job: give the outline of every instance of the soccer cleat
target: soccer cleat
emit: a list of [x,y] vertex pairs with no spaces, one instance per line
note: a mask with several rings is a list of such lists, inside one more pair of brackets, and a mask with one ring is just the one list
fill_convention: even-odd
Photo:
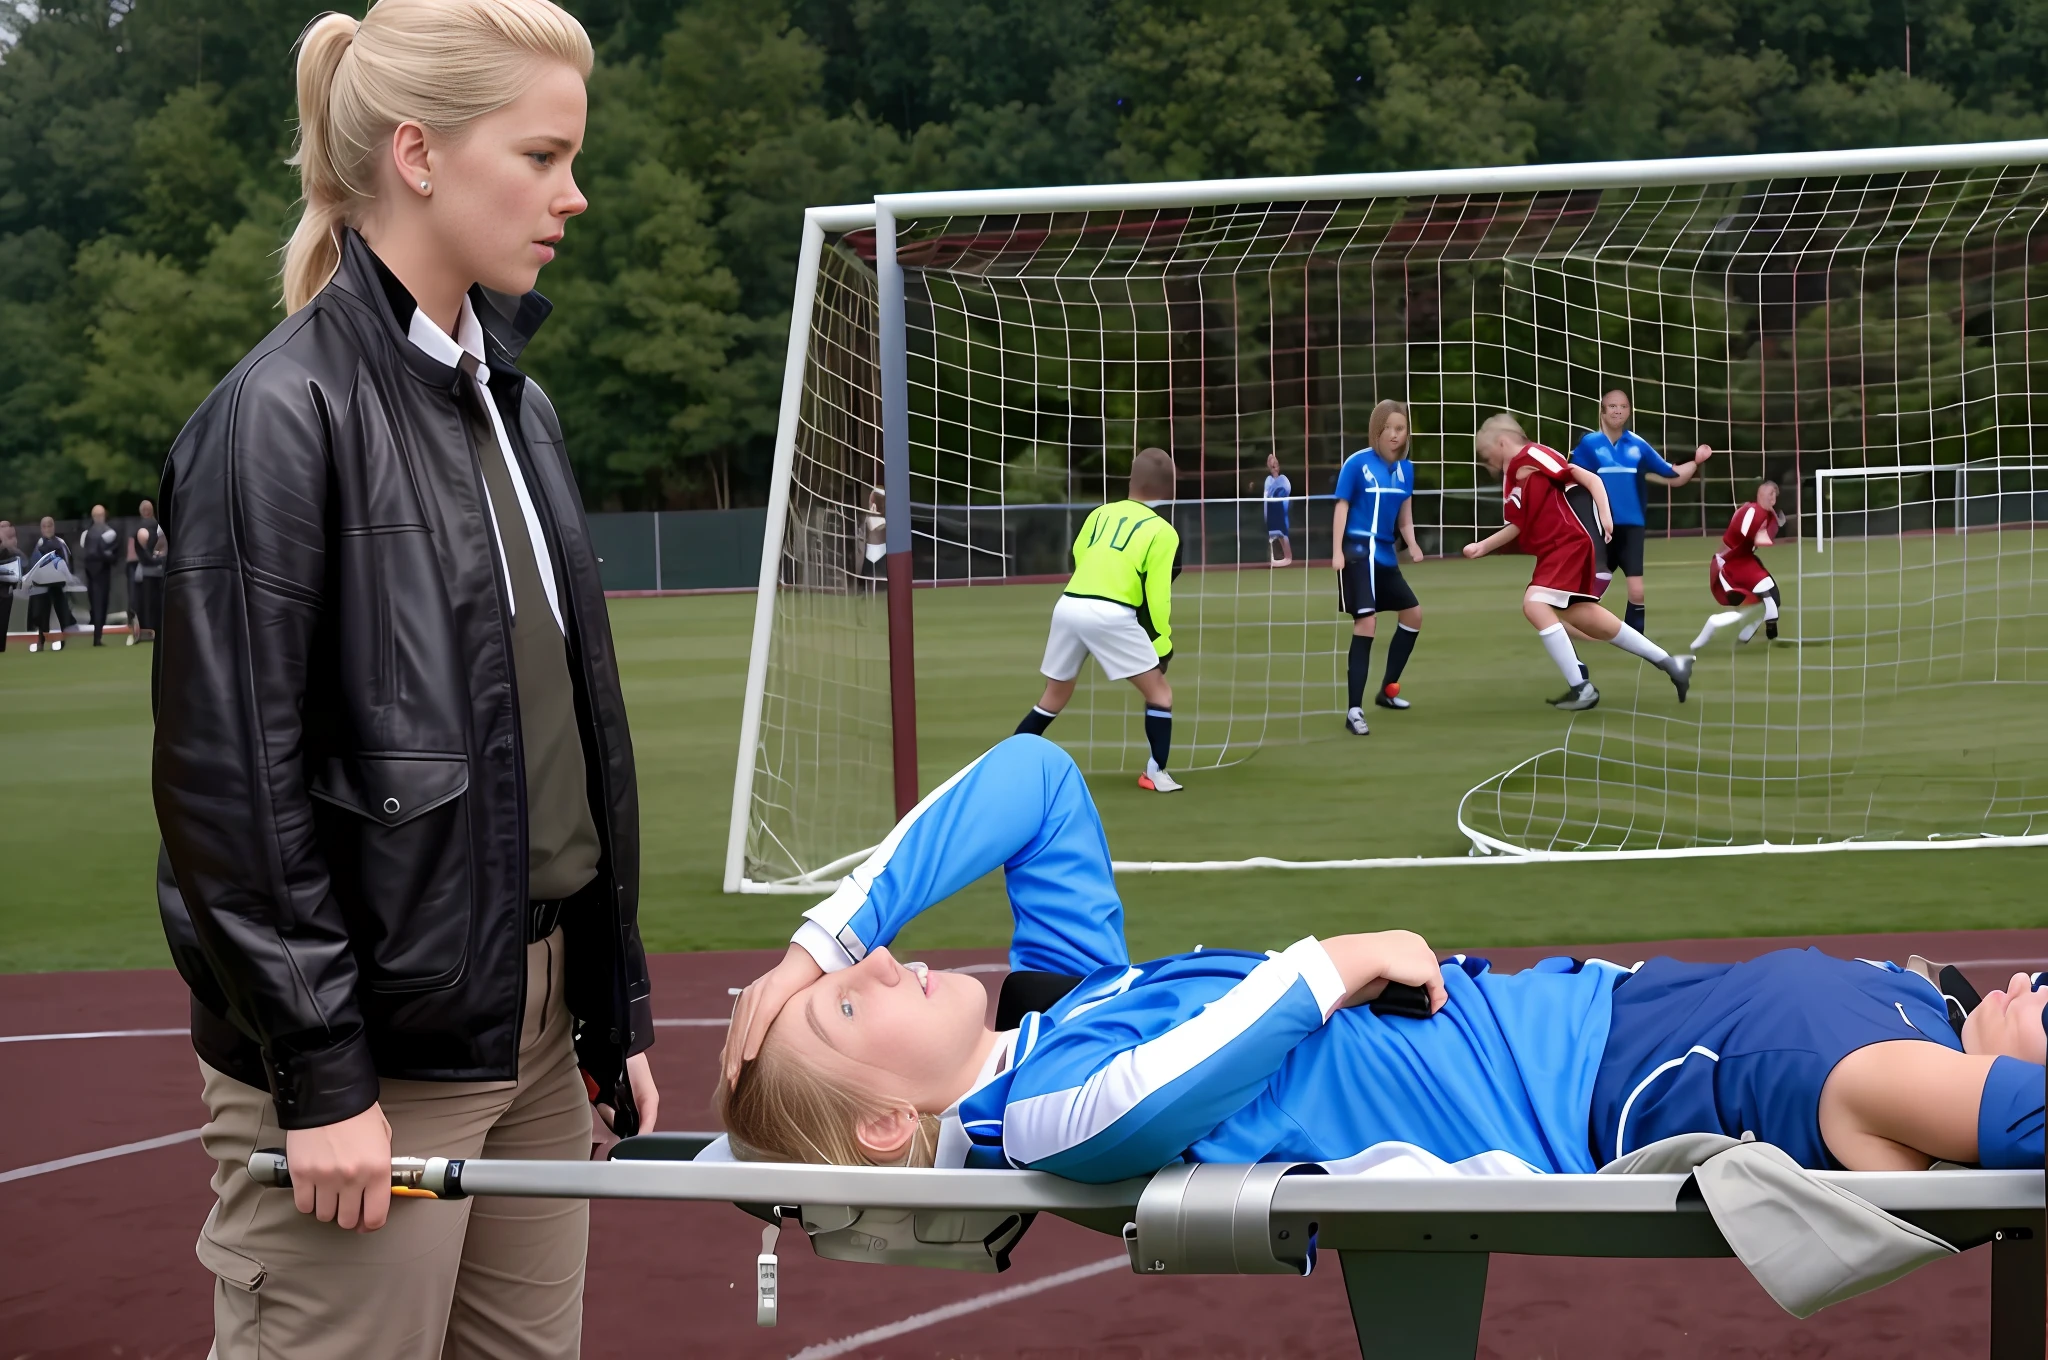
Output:
[[1179,791],[1184,787],[1158,766],[1154,761],[1148,760],[1146,772],[1140,777],[1138,784],[1141,789],[1164,793]]
[[[1741,621],[1743,616],[1741,611],[1729,610],[1712,614],[1691,644],[1691,650],[1696,653],[1705,649],[1720,631]],[[1754,631],[1754,624],[1740,635],[1740,641],[1747,642]]]
[[28,651],[32,654],[37,653],[40,649],[40,643],[32,641],[28,645]]
[[1695,661],[1695,657],[1689,654],[1670,655],[1658,668],[1664,671],[1671,679],[1677,692],[1678,701],[1683,705],[1688,694]]
[[1410,702],[1400,696],[1398,683],[1384,686],[1375,696],[1375,702],[1377,706],[1393,710],[1404,710],[1411,707]]
[[54,652],[62,651],[64,643],[61,637],[51,639],[50,650]]
[[1778,619],[1768,619],[1765,623],[1765,633],[1767,640],[1775,641],[1779,638]]
[[1588,681],[1582,683],[1563,695],[1548,701],[1552,706],[1565,711],[1583,711],[1593,709],[1600,702],[1600,692]]
[[137,645],[137,638],[135,630],[131,627],[127,635],[125,645],[131,647]]
[[1369,727],[1361,708],[1353,707],[1348,710],[1344,719],[1344,727],[1351,735],[1362,736],[1369,735]]

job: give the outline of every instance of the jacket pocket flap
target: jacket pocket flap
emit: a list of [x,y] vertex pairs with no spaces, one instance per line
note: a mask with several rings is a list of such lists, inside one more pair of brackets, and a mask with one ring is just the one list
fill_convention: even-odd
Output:
[[313,778],[308,791],[315,797],[350,810],[389,827],[396,827],[461,795],[468,786],[468,765],[466,757],[426,753],[365,755],[331,759]]

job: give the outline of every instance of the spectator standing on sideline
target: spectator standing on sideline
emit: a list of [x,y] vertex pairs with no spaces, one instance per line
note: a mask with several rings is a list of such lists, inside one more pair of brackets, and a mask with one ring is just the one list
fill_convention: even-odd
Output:
[[[199,1234],[198,1257],[214,1274],[215,1359],[575,1360],[582,1336],[589,1205],[581,1200],[393,1201],[391,1153],[587,1162],[596,1113],[622,1136],[656,1123],[651,994],[637,923],[640,847],[633,753],[599,567],[553,405],[516,361],[551,309],[534,285],[585,201],[573,173],[585,136],[591,43],[577,20],[548,0],[375,0],[361,20],[331,11],[313,20],[297,45],[297,165],[305,208],[283,255],[284,318],[200,405],[170,448],[161,511],[170,553],[158,641],[153,793],[164,844],[158,902],[171,953],[190,989],[215,1204]],[[292,1189],[259,1188],[245,1169],[254,1150],[283,1143]]]
[[119,532],[106,522],[107,512],[103,505],[94,505],[91,511],[91,521],[81,533],[77,557],[85,575],[93,634],[93,647],[101,646],[109,608],[111,576],[121,540]]
[[1277,453],[1269,453],[1266,458],[1267,476],[1263,482],[1262,500],[1269,550],[1269,560],[1275,567],[1292,565],[1290,509],[1291,482],[1282,472]]
[[127,552],[130,588],[129,627],[126,645],[132,646],[143,640],[154,641],[160,615],[167,545],[152,502],[146,499],[139,502],[138,511],[141,522],[128,538]]
[[0,652],[5,652],[15,590],[22,574],[23,568],[16,530],[9,521],[0,520]]
[[[40,522],[39,536],[29,555],[29,566],[24,579],[29,588],[29,630],[36,635],[29,645],[30,653],[36,653],[47,643],[51,652],[62,651],[63,634],[77,629],[77,621],[65,593],[72,579],[72,553],[69,543],[58,535],[54,518],[45,515]],[[58,636],[53,642],[48,636],[50,619],[53,608],[58,620]]]

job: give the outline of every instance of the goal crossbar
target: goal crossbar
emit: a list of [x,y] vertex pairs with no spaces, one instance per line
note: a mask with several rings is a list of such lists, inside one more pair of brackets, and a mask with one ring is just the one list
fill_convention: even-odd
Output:
[[876,207],[900,220],[961,214],[1142,210],[1262,202],[1294,202],[1475,193],[1514,193],[1577,189],[1664,187],[1824,175],[1845,176],[1965,169],[2048,162],[2048,138],[1903,147],[1308,176],[887,194],[876,197]]

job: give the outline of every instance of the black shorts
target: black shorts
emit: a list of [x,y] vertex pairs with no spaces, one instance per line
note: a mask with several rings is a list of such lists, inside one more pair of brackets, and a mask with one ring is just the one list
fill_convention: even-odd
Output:
[[1642,577],[1644,573],[1645,526],[1616,524],[1611,537],[1604,546],[1604,569],[1610,573],[1631,577]]
[[1394,612],[1419,606],[1419,600],[1406,582],[1397,566],[1376,563],[1370,551],[1358,559],[1348,558],[1340,576],[1340,613],[1359,618],[1382,611]]

